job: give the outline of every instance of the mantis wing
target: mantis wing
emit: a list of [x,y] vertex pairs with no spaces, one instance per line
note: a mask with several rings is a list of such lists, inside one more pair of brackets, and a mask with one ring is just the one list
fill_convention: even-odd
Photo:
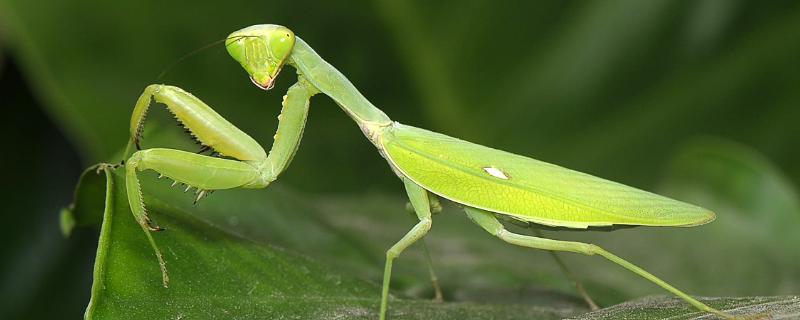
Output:
[[614,182],[544,162],[499,150],[490,148],[415,127],[395,123],[384,131],[380,140],[387,158],[392,166],[424,188],[447,199],[468,206],[507,215],[520,220],[551,226],[575,228],[586,228],[590,226],[628,225],[665,226],[694,226],[712,221],[715,217],[714,213],[706,209]]

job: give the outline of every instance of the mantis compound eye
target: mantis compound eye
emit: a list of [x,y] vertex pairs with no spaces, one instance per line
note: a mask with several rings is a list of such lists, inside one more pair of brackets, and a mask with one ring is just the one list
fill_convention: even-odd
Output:
[[291,54],[295,41],[295,37],[292,31],[282,26],[274,25],[256,25],[234,32],[226,38],[226,48],[233,59],[240,63],[249,75],[252,82],[261,89],[268,90],[273,87],[275,79]]

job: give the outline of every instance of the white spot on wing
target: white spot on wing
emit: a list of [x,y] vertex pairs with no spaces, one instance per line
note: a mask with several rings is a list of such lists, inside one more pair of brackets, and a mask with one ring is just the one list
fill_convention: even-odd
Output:
[[506,180],[510,179],[509,178],[504,172],[497,168],[491,167],[483,167],[482,169],[487,173],[492,176],[501,179]]

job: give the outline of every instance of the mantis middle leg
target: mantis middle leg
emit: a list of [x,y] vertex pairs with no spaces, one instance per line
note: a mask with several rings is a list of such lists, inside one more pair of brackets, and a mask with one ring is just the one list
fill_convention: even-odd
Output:
[[715,314],[727,319],[735,319],[732,315],[726,313],[713,308],[695,299],[639,267],[603,249],[597,245],[579,242],[554,240],[550,239],[517,234],[507,231],[494,214],[480,209],[469,207],[465,207],[465,211],[470,219],[488,232],[506,242],[520,246],[553,251],[565,251],[579,253],[587,255],[599,255],[631,271],[660,286],[670,292],[681,298],[699,310]]
[[380,308],[380,319],[384,320],[386,316],[389,290],[393,261],[408,247],[425,236],[430,229],[432,225],[430,202],[427,191],[409,179],[403,178],[404,185],[410,201],[420,221],[400,240],[389,249],[386,253],[386,261],[383,279],[381,303]]
[[[420,240],[420,244],[423,250],[424,258],[427,265],[431,284],[434,290],[434,302],[440,303],[444,301],[442,291],[438,281],[438,277],[435,271],[429,249],[424,238]],[[432,194],[428,193],[430,211],[434,215],[442,211],[442,207],[438,197]],[[409,201],[406,206],[406,210],[411,214],[414,220],[418,220],[415,209]]]
[[[566,263],[564,262],[556,251],[548,250],[548,251],[554,259],[556,263],[559,267],[568,280],[572,283],[578,293],[584,301],[589,307],[592,311],[601,309],[599,307],[589,295],[583,286],[581,280],[571,272]],[[543,236],[541,232],[537,229],[532,229],[536,236],[542,238]]]

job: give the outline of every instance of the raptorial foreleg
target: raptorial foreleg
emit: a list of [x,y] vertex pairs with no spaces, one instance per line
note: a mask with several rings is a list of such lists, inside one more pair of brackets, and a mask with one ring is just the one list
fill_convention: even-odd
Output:
[[149,85],[144,91],[137,101],[131,118],[130,129],[131,138],[137,149],[141,149],[141,136],[152,99],[163,104],[188,131],[191,135],[206,147],[212,148],[220,154],[244,161],[263,161],[266,157],[266,152],[255,140],[225,119],[205,103],[191,94],[177,87],[165,85]]
[[201,198],[210,190],[227,189],[239,187],[248,188],[258,188],[264,185],[258,169],[247,163],[238,161],[216,158],[178,150],[157,148],[139,151],[133,154],[125,164],[126,176],[126,189],[130,208],[136,220],[142,228],[157,257],[162,273],[164,287],[168,286],[169,280],[164,260],[150,232],[163,230],[149,218],[142,194],[137,172],[150,169],[183,184],[187,185],[187,189],[193,187],[198,189],[197,199]]

